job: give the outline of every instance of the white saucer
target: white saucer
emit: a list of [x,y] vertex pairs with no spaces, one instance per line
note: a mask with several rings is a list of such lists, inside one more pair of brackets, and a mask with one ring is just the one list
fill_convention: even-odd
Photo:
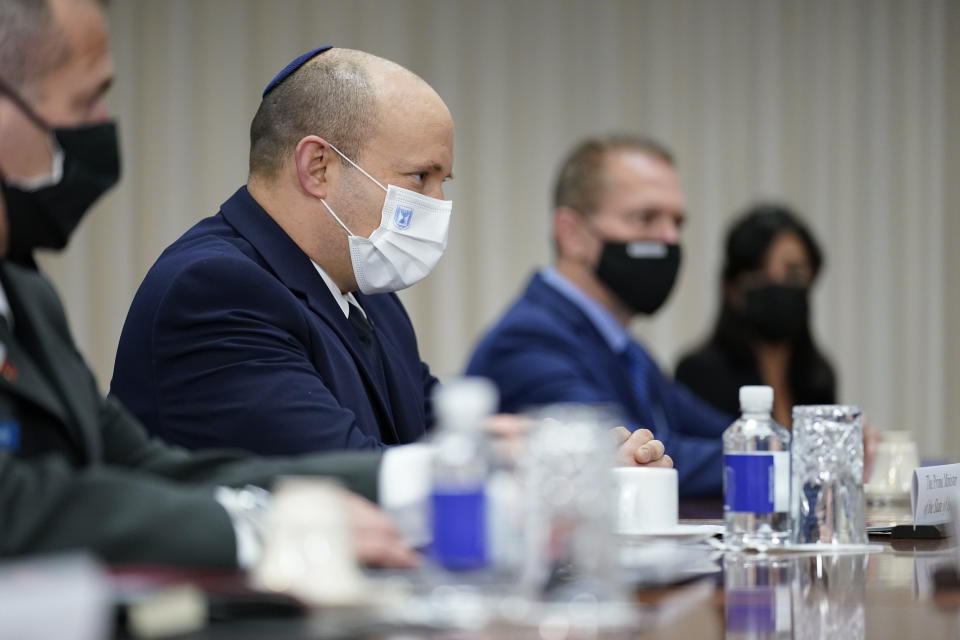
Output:
[[628,579],[636,585],[661,586],[689,579],[695,575],[713,574],[720,571],[720,567],[716,561],[718,556],[715,550],[708,545],[679,543],[669,540],[658,539],[647,543],[620,545],[620,566],[627,571]]
[[715,525],[711,524],[697,525],[678,524],[668,529],[658,530],[626,531],[616,531],[617,535],[623,542],[643,542],[668,540],[678,542],[698,542],[723,533],[724,529],[723,525]]

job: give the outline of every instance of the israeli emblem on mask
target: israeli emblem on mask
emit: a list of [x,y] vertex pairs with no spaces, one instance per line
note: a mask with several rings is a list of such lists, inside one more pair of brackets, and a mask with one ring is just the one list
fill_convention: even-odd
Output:
[[397,229],[401,230],[405,230],[409,228],[413,212],[412,208],[403,207],[398,205],[395,211],[394,218],[394,224]]

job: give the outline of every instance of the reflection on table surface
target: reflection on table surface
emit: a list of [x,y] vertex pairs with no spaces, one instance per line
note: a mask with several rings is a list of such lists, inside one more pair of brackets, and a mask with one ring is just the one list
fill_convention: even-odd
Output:
[[745,554],[725,554],[723,586],[709,598],[669,625],[640,635],[641,638],[841,638],[848,640],[867,638],[960,638],[960,619],[951,596],[934,595],[933,571],[952,560],[957,554],[950,541],[919,541],[886,543],[883,553],[868,554],[769,557]]
[[[960,638],[960,590],[934,590],[935,572],[956,565],[959,553],[952,540],[896,540],[884,535],[871,535],[870,542],[884,546],[881,553],[840,555],[776,556],[726,553],[723,559],[723,575],[711,597],[689,608],[688,613],[673,620],[671,624],[640,634],[638,638],[842,638],[848,640],[867,638]],[[912,523],[909,503],[869,504],[866,515],[868,527]],[[722,514],[722,505],[715,500],[681,502],[681,515],[702,522]],[[637,596],[643,601],[651,599],[651,594],[642,592]]]
[[[589,636],[646,639],[665,638],[840,638],[847,640],[882,638],[960,638],[960,591],[934,591],[934,574],[942,567],[955,565],[959,553],[952,540],[892,540],[887,536],[871,536],[871,543],[883,546],[882,552],[867,554],[769,555],[725,553],[720,560],[723,571],[670,588],[639,589],[635,597],[645,611],[645,630]],[[519,629],[489,628],[455,633],[421,629],[367,629],[359,634],[338,632],[316,621],[325,618],[323,611],[313,619],[276,621],[262,620],[226,625],[215,625],[188,638],[319,638],[324,637],[441,638],[534,638],[545,640],[579,637],[556,627]],[[698,521],[710,520],[708,512],[700,511]],[[879,512],[880,520],[891,515]]]

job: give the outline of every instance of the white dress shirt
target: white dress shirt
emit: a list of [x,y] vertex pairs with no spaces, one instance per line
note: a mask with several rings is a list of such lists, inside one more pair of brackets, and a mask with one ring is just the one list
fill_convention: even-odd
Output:
[[349,317],[349,305],[353,303],[363,314],[366,318],[366,312],[359,304],[352,292],[342,293],[339,287],[325,271],[315,262],[311,260],[313,265],[321,277],[335,299],[346,317]]

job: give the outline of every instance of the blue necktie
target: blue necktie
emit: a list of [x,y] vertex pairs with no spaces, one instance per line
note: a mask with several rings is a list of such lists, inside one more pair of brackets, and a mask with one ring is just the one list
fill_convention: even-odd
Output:
[[650,368],[652,364],[647,355],[639,345],[631,341],[622,354],[627,364],[628,374],[634,396],[640,408],[640,426],[653,430],[650,378]]

